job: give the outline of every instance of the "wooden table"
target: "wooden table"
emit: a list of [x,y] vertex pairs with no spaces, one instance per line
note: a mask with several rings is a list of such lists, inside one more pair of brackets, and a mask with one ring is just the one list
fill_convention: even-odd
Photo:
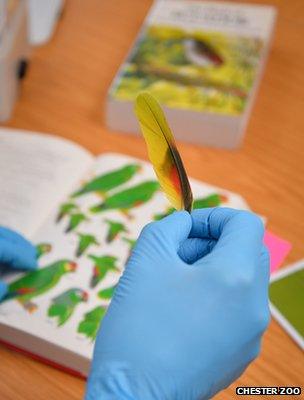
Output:
[[[303,194],[304,180],[304,21],[304,0],[270,0],[267,2],[277,6],[279,13],[275,36],[267,67],[251,117],[243,147],[235,151],[202,148],[186,144],[179,145],[187,167],[191,176],[239,193],[244,196],[255,211],[268,217],[268,225],[271,230],[292,242],[293,249],[287,261],[292,262],[304,257],[304,198]],[[54,37],[50,43],[34,50],[29,73],[24,83],[13,117],[7,126],[54,133],[78,142],[96,154],[108,151],[125,152],[141,158],[146,158],[146,150],[142,140],[137,137],[108,132],[104,126],[103,113],[106,95],[109,85],[132,42],[150,5],[152,0],[69,0]],[[0,346],[0,398],[4,400],[50,400],[81,399],[84,392],[85,382],[8,350]],[[262,354],[248,369],[240,379],[216,397],[223,400],[236,398],[235,389],[236,385],[250,385],[271,386],[304,384],[304,358],[299,348],[276,323],[272,322],[263,342]]]

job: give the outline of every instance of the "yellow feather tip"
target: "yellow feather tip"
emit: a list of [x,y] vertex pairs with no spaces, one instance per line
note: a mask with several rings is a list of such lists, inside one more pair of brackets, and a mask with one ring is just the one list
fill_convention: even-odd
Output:
[[192,208],[193,198],[189,181],[181,158],[176,146],[174,138],[161,107],[155,98],[149,92],[141,92],[137,97],[135,103],[135,113],[138,119],[143,136],[146,142],[149,157],[162,189],[169,201],[175,209],[180,210],[184,209],[191,212]]

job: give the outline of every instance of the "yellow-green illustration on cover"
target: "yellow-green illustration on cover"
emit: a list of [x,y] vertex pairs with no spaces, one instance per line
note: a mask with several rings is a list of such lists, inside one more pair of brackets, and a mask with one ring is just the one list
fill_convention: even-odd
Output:
[[120,100],[134,100],[139,91],[146,90],[156,97],[162,104],[171,107],[233,115],[241,114],[245,108],[246,102],[254,81],[263,46],[262,40],[257,38],[206,31],[188,31],[176,27],[160,25],[149,25],[138,41],[133,52],[123,67],[119,78],[112,92],[113,97]]

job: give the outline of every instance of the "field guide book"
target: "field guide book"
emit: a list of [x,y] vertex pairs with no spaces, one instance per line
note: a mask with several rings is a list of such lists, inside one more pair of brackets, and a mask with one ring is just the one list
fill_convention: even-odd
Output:
[[[0,129],[0,185],[1,189],[0,204],[0,224],[17,230],[37,245],[39,269],[29,273],[14,273],[1,270],[0,278],[9,283],[9,293],[0,304],[0,341],[58,367],[84,376],[88,374],[94,341],[100,324],[110,302],[113,292],[142,227],[149,222],[163,217],[172,211],[160,188],[150,163],[121,154],[106,153],[96,157],[77,144],[50,135],[7,129]],[[247,204],[240,195],[191,179],[196,208],[218,206],[222,205],[247,210]]]
[[131,133],[139,132],[132,110],[134,100],[139,91],[147,90],[162,104],[171,127],[177,139],[200,144],[231,148],[238,146],[242,139],[269,48],[276,15],[276,9],[270,6],[211,1],[181,0],[159,0],[154,2],[130,51],[118,72],[109,90],[105,119],[108,127],[113,130]]

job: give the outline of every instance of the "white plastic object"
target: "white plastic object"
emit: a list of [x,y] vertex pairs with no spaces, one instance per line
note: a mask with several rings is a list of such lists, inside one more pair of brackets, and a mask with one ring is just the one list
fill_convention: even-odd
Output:
[[45,43],[49,41],[55,29],[56,24],[61,14],[64,4],[64,0],[28,0],[29,14],[29,25],[30,41],[32,45],[40,45]]
[[4,22],[2,28],[0,39],[0,121],[4,121],[10,118],[16,99],[18,95],[20,79],[25,73],[30,51],[30,47],[28,39],[27,12],[26,0],[21,0],[8,19],[3,19]]

